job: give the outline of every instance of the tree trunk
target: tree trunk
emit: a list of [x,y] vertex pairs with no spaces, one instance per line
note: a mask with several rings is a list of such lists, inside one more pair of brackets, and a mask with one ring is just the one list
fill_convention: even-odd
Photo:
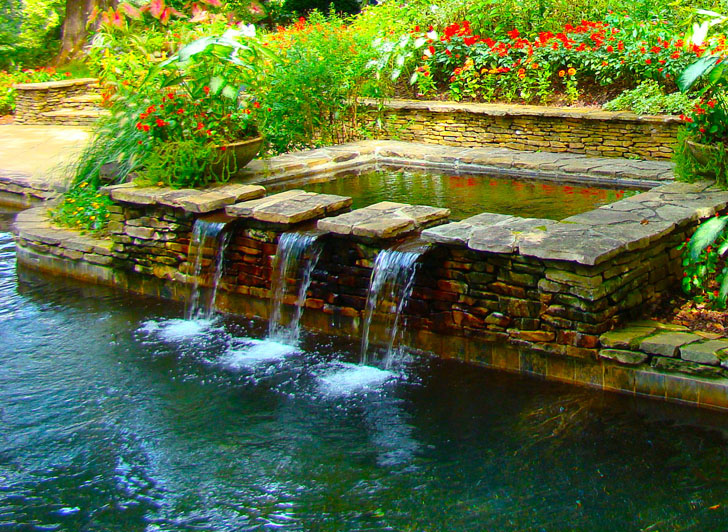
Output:
[[[66,0],[66,10],[61,32],[61,48],[53,63],[57,65],[63,64],[81,55],[89,32],[89,16],[95,8],[101,12],[109,7],[114,7],[118,4],[118,0]],[[93,27],[98,26],[99,20],[93,22]]]

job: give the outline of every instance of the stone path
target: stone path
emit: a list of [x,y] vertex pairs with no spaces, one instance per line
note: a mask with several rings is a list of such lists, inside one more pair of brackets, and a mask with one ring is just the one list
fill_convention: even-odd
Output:
[[65,167],[82,148],[90,136],[89,130],[85,128],[62,126],[40,126],[4,124],[0,126],[0,193],[4,192],[22,197],[24,195],[41,200],[48,199],[67,189],[70,177]]

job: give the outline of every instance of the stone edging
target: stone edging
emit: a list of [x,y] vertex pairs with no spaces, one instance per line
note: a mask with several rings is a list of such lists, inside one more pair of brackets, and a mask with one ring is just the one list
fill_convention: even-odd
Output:
[[423,110],[435,113],[460,113],[477,114],[490,116],[537,117],[560,118],[591,120],[600,120],[653,123],[681,123],[680,117],[673,115],[639,115],[635,113],[626,111],[607,111],[600,108],[572,107],[555,107],[519,104],[448,102],[426,100],[386,99],[382,101],[370,98],[359,98],[359,103],[367,107],[375,107],[382,106],[388,109],[413,110]]
[[74,79],[32,83],[15,84],[12,88],[22,91],[33,91],[57,89],[94,84],[99,82],[99,78],[74,78]]
[[29,174],[21,172],[13,172],[0,170],[0,205],[8,205],[12,207],[24,208],[56,198],[65,191],[65,187],[58,188],[48,183],[41,180],[35,179]]

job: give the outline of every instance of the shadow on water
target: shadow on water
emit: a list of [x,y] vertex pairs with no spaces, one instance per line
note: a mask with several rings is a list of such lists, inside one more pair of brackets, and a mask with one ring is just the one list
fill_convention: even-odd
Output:
[[651,531],[724,530],[728,524],[727,416],[717,413],[588,390],[436,359],[416,358],[397,373],[357,366],[359,346],[355,342],[305,333],[294,348],[266,340],[267,323],[223,316],[202,325],[182,319],[183,305],[118,292],[21,270],[16,277],[10,237],[0,234],[0,287],[2,306],[0,341],[0,530],[311,530],[554,531],[647,530]]

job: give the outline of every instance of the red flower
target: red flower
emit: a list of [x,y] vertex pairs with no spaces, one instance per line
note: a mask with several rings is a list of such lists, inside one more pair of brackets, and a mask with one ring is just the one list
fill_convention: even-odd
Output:
[[200,122],[199,121],[196,125],[196,130],[200,130],[204,129],[204,124]]
[[176,112],[179,116],[180,115],[184,114],[184,109],[180,108],[179,109],[178,108]]
[[651,58],[650,60],[649,58],[645,60],[645,63],[649,65],[650,64],[652,63]]
[[257,109],[259,109],[261,106],[259,102],[257,101],[253,103],[253,107]]
[[222,151],[226,151],[227,149],[227,147],[225,146],[221,146],[220,149]]
[[608,45],[606,49],[608,53],[609,52],[614,52],[614,47],[612,45]]
[[156,108],[153,104],[152,106],[149,106],[146,111],[147,115],[152,113],[156,112]]
[[167,98],[171,100],[174,99],[175,96],[174,93],[171,92],[167,94]]
[[431,44],[429,47],[428,45],[428,50],[431,55],[434,55],[435,53],[435,49]]
[[156,119],[156,125],[159,127],[163,127],[167,125],[167,124],[168,123],[161,119]]
[[520,32],[516,29],[510,30],[512,31],[507,32],[507,34],[510,38],[515,40],[516,39],[520,36]]
[[206,86],[203,87],[203,92],[207,95],[209,95],[210,91],[210,87]]

